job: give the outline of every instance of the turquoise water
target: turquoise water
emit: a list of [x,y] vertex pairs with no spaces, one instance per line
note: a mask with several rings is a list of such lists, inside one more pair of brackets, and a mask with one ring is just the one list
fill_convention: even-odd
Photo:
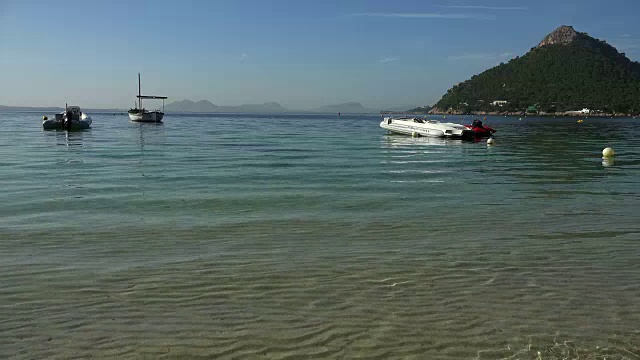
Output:
[[[255,115],[167,116],[163,125],[130,123],[125,115],[93,114],[92,130],[72,133],[41,130],[40,113],[0,113],[0,274],[0,358],[270,358],[376,358],[457,359],[546,358],[640,359],[640,155],[638,119],[587,119],[580,125],[574,119],[488,118],[485,122],[498,129],[496,145],[388,135],[378,125],[380,116],[290,115]],[[601,150],[608,145],[618,152],[615,161],[602,163]]]

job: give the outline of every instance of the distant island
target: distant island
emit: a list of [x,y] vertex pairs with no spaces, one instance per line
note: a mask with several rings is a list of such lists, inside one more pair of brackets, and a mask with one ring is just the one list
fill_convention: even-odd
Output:
[[246,104],[235,106],[219,106],[214,104],[207,100],[203,100],[195,102],[187,99],[170,103],[165,106],[165,112],[170,113],[251,113],[278,113],[287,112],[288,110],[276,102],[268,102],[261,104]]
[[378,113],[382,110],[367,109],[360,102],[349,102],[338,104],[328,105],[308,110],[294,110],[288,109],[276,102],[268,102],[261,104],[246,104],[235,106],[219,106],[207,100],[194,101],[187,99],[170,103],[165,106],[165,112],[172,113],[282,113],[291,112],[332,113],[357,114],[374,113]]
[[43,111],[56,112],[60,112],[64,110],[64,108],[60,107],[35,107],[13,106],[8,106],[0,105],[0,111]]
[[409,110],[409,112],[439,114],[477,114],[482,115],[503,114],[520,115],[524,114],[553,115],[631,116],[640,114],[640,63],[631,61],[627,57],[605,42],[576,31],[570,26],[561,26],[548,35],[525,55],[501,64],[452,87],[433,107],[420,107]]
[[324,113],[374,113],[378,111],[367,109],[359,102],[347,102],[339,104],[332,105],[328,105],[324,106],[311,110],[311,111],[315,112]]
[[[58,113],[66,110],[62,107],[45,107],[23,106],[10,106],[0,105],[0,111],[16,111],[33,112],[54,113]],[[83,108],[82,107],[83,111],[92,112],[117,113],[126,113],[126,110],[120,109],[101,109]],[[68,104],[71,105],[76,105],[74,104]]]
[[[288,109],[276,102],[269,102],[261,104],[246,104],[235,106],[219,106],[207,100],[193,101],[186,99],[167,104],[165,107],[165,113],[190,113],[194,114],[203,113],[309,113],[373,114],[384,113],[404,113],[409,106],[395,106],[389,107],[384,110],[377,110],[366,108],[361,104],[357,102],[348,102],[339,104],[322,106],[317,108],[304,110],[294,110]],[[0,111],[19,111],[32,112],[55,113],[62,112],[64,107],[40,107],[18,106],[10,106],[0,105]],[[126,109],[101,109],[83,108],[86,112],[101,113],[126,113]]]

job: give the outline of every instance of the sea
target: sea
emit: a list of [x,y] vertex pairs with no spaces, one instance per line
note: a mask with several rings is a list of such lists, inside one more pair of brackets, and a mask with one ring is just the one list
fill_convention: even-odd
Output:
[[[619,359],[640,359],[640,120],[628,118],[576,118],[488,117],[483,122],[497,130],[494,143],[390,135],[379,127],[381,115],[295,114],[248,114],[166,115],[163,124],[131,123],[125,113],[94,113],[92,129],[82,132],[44,131],[39,112],[2,112],[0,122],[0,359]],[[471,123],[472,117],[433,116],[457,123]],[[602,159],[602,149],[612,147],[616,157]]]

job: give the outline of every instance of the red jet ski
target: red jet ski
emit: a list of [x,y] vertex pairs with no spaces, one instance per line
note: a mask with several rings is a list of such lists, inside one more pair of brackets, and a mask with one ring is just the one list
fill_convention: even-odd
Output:
[[466,127],[474,131],[476,137],[488,137],[493,136],[491,135],[497,131],[488,126],[482,124],[482,121],[481,121],[477,119],[473,121],[471,125],[463,125]]

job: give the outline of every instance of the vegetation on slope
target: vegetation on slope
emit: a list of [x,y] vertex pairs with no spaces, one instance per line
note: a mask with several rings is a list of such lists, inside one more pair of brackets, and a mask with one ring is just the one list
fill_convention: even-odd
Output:
[[[611,46],[602,41],[594,39],[583,33],[578,33],[579,37],[567,44],[550,44],[534,48],[524,56],[513,59],[507,63],[503,63],[451,88],[435,106],[439,111],[474,112],[514,112],[523,111],[534,105],[538,111],[550,113],[578,110],[585,108],[605,113],[629,113],[636,114],[640,112],[640,64],[631,61]],[[508,101],[501,106],[491,104],[497,100]]]

